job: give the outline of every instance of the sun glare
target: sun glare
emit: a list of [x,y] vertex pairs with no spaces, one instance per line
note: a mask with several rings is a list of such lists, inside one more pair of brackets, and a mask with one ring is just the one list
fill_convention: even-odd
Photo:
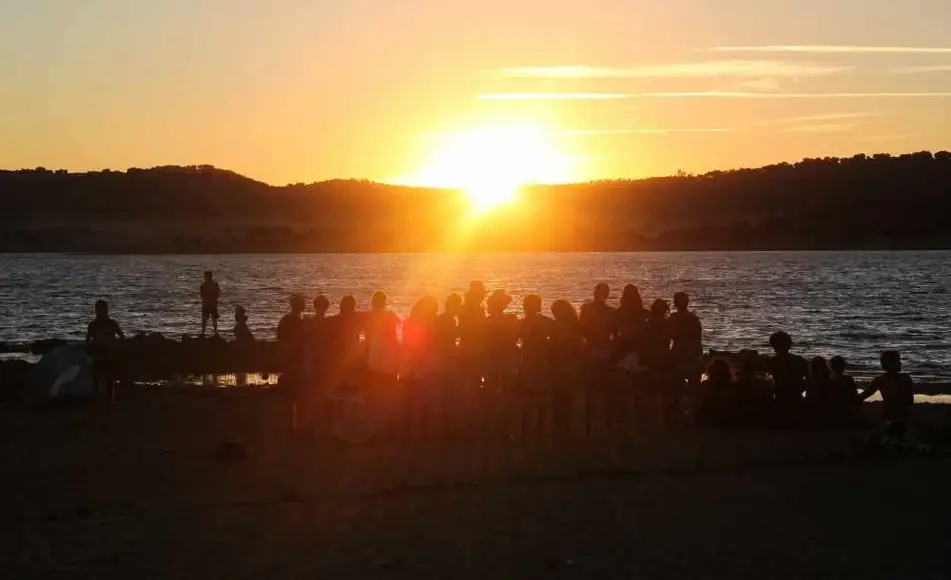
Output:
[[438,138],[425,169],[412,181],[425,185],[464,189],[475,211],[486,211],[514,202],[521,187],[533,183],[554,183],[572,181],[571,160],[557,151],[549,134],[539,128],[525,127],[475,129],[442,135]]

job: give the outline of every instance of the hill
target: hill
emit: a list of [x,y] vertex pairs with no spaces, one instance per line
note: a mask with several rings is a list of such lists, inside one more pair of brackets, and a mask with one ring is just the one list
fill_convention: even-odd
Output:
[[212,166],[176,166],[79,173],[41,169],[0,171],[0,252],[33,252],[211,253],[224,252],[332,252],[590,250],[836,249],[851,248],[951,248],[951,152],[811,159],[756,168],[635,180],[608,181],[526,188],[517,207],[473,220],[463,193],[449,190],[404,187],[354,180],[273,186]]

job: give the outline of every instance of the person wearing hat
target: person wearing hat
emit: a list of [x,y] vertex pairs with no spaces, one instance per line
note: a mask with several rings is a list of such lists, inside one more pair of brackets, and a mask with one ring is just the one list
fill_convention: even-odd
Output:
[[247,344],[254,343],[255,339],[247,324],[248,319],[245,308],[239,305],[235,307],[234,317],[235,321],[235,325],[233,329],[233,334],[237,343],[240,344]]

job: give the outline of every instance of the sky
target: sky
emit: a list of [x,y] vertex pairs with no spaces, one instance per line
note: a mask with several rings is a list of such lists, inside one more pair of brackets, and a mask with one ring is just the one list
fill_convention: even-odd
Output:
[[809,157],[951,149],[951,2],[944,0],[71,0],[0,0],[0,168],[43,167],[78,171],[178,164],[212,164],[274,184],[353,178],[447,185],[504,169],[528,180],[557,181],[636,177],[754,166]]

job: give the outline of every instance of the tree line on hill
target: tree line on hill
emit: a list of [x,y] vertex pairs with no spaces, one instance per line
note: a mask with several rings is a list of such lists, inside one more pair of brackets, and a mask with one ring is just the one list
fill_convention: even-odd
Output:
[[362,180],[334,180],[310,184],[273,186],[212,166],[176,166],[78,173],[41,168],[0,172],[0,251],[145,253],[476,251],[594,251],[808,249],[908,249],[951,248],[951,152],[810,159],[755,168],[634,180],[618,180],[524,188],[518,203],[497,212],[475,216],[461,191],[388,185]]

